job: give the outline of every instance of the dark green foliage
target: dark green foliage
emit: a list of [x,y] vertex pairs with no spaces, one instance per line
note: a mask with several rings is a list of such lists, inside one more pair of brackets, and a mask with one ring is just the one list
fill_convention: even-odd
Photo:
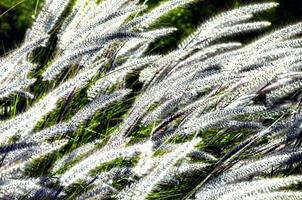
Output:
[[1,0],[0,3],[0,55],[12,49],[19,44],[23,40],[24,36],[27,29],[31,24],[40,7],[42,0]]

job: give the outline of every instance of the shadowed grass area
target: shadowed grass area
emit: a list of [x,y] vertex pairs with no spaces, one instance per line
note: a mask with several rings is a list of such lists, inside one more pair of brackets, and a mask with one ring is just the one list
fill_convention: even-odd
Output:
[[23,40],[26,31],[30,26],[36,15],[41,7],[43,0],[1,0],[0,3],[0,55],[13,49]]

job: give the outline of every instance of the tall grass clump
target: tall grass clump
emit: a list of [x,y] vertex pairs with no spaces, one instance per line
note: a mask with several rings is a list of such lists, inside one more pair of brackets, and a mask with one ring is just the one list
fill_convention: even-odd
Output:
[[0,199],[123,199],[127,200],[156,199],[252,200],[283,199],[302,199],[301,184],[302,180],[301,167],[302,152],[301,141],[302,112],[301,108],[302,64],[302,23],[296,23],[274,31],[246,44],[235,41],[237,35],[263,30],[272,24],[267,21],[260,21],[255,15],[272,9],[279,4],[272,2],[247,5],[219,14],[200,24],[192,34],[178,43],[177,48],[162,54],[150,54],[148,47],[158,39],[178,31],[173,27],[156,28],[156,22],[171,11],[190,4],[194,4],[197,0],[167,0],[151,10],[137,0],[104,0],[97,2],[90,0],[47,0],[19,48],[4,55],[0,61],[0,159]]

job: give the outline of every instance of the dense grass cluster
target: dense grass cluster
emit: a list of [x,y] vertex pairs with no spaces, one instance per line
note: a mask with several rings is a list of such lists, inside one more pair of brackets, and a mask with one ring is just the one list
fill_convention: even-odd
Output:
[[136,0],[104,0],[96,2],[91,0],[47,0],[32,26],[27,32],[23,44],[15,50],[3,56],[0,61],[0,98],[1,102],[0,143],[0,199],[202,199],[206,200],[255,199],[301,199],[301,166],[302,152],[300,147],[301,139],[301,78],[302,58],[301,43],[302,23],[297,23],[272,32],[245,45],[233,40],[239,34],[256,32],[271,26],[270,22],[260,19],[254,16],[275,8],[278,4],[273,2],[247,5],[217,15],[199,25],[193,33],[178,43],[174,49],[166,53],[156,54],[149,50],[155,41],[176,31],[174,27],[159,27],[155,25],[161,17],[189,4],[194,4],[198,0],[169,0],[151,8]]

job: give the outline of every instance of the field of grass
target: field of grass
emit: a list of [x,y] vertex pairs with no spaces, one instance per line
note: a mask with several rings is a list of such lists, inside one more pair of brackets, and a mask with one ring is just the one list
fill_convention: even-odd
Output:
[[[27,171],[28,176],[37,177],[46,175],[54,178],[67,169],[71,167],[72,163],[65,166],[55,173],[51,173],[50,168],[55,161],[77,148],[96,139],[100,139],[99,149],[106,143],[112,133],[127,115],[129,110],[140,93],[143,85],[138,80],[138,73],[128,75],[126,82],[128,88],[133,90],[123,101],[119,101],[108,107],[99,111],[83,124],[75,131],[59,137],[68,138],[68,143],[61,150],[36,160]],[[202,21],[226,9],[236,8],[249,2],[260,2],[258,1],[230,0],[223,1],[219,0],[205,0],[188,6],[174,10],[157,22],[153,27],[163,27],[172,26],[178,28],[177,32],[153,43],[149,48],[147,54],[166,53],[174,49],[180,40],[191,34]],[[76,66],[69,68],[55,80],[51,82],[44,82],[41,75],[51,63],[52,58],[56,55],[55,45],[57,41],[55,34],[57,30],[55,29],[48,46],[36,49],[30,59],[39,66],[31,73],[31,77],[37,79],[34,85],[30,87],[30,92],[36,97],[32,100],[19,95],[15,95],[7,99],[0,101],[0,119],[5,120],[13,118],[27,109],[42,98],[55,87],[76,74],[77,70]],[[23,40],[26,30],[30,27],[44,1],[22,0],[0,0],[0,54],[5,54],[19,45]],[[247,138],[254,131],[248,130],[241,131],[213,129],[201,134],[202,141],[198,145],[198,149],[215,155],[218,160]],[[98,77],[94,77],[85,87],[70,93],[66,99],[60,101],[55,109],[40,121],[34,129],[38,131],[59,123],[68,121],[74,114],[89,102],[86,91],[95,82]],[[149,199],[183,199],[208,176],[210,172],[217,168],[217,164],[200,173],[177,178],[181,183],[162,185],[149,195]],[[257,16],[257,19],[264,19],[272,22],[273,26],[268,31],[284,25],[302,19],[302,1],[294,0],[289,3],[285,0],[279,0],[280,4],[278,8]],[[148,126],[138,125],[129,133],[129,145],[146,139],[150,137],[151,132],[160,122],[156,122]],[[102,172],[115,167],[131,167],[139,160],[135,157],[130,159],[118,159],[98,167],[94,172]],[[79,183],[70,188],[62,199],[71,199],[91,187],[86,183]],[[264,32],[236,36],[236,39],[244,43],[252,41]],[[267,125],[292,111],[296,108],[289,108],[287,112],[277,112],[267,117]],[[115,180],[112,185],[117,189],[121,188],[132,181],[122,176]],[[150,9],[158,5],[161,0],[149,0],[147,3]],[[289,169],[285,173],[295,174],[299,170],[300,165]],[[186,141],[190,138],[180,137],[173,140],[173,144]],[[256,158],[260,155],[243,155],[241,157]],[[158,156],[166,153],[157,151]],[[67,8],[65,15],[70,11]],[[298,184],[297,188],[302,187]]]

